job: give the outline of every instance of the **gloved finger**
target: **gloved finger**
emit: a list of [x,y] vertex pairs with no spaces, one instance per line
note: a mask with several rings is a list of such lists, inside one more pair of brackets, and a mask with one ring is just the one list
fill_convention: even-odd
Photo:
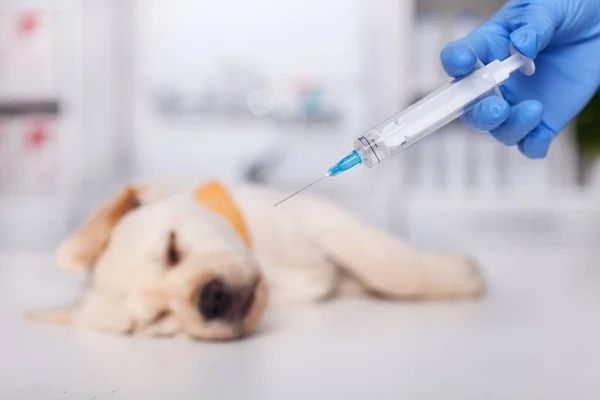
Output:
[[496,129],[509,117],[510,111],[510,106],[505,100],[497,96],[490,96],[481,101],[467,113],[460,118],[468,126],[479,131],[490,131]]
[[476,63],[477,58],[486,64],[494,60],[498,59],[502,60],[510,55],[510,50],[509,31],[506,25],[506,19],[500,11],[498,14],[474,30],[465,37],[450,43],[442,50],[441,55],[442,64],[447,73],[454,77],[462,76],[468,73],[472,70]]
[[488,21],[465,37],[450,43],[444,47],[441,53],[441,58],[442,64],[447,73],[454,77],[465,75],[473,70],[478,59],[486,64],[496,59],[504,59],[510,55],[510,48],[507,36],[506,29],[499,25],[493,21]]
[[565,7],[557,7],[551,8],[546,0],[513,0],[503,7],[490,19],[465,37],[449,44],[442,50],[441,57],[443,67],[450,76],[457,77],[469,73],[475,65],[477,57],[486,64],[496,59],[504,59],[510,55],[509,40],[519,52],[528,57],[533,58],[549,44],[557,28],[565,17]]
[[441,58],[442,64],[446,72],[452,77],[459,77],[467,74],[473,70],[477,62],[477,58],[474,52],[470,48],[466,39],[449,43],[441,52]]
[[558,26],[565,17],[559,7],[552,9],[548,6],[547,1],[543,1],[529,1],[523,6],[523,1],[507,6],[507,8],[498,14],[498,18],[503,18],[506,25],[510,33],[510,39],[515,48],[525,56],[533,59],[549,44]]
[[547,127],[542,123],[537,127],[522,140],[518,143],[519,151],[527,157],[533,159],[541,159],[546,157],[551,143],[556,135],[557,134]]
[[517,144],[538,126],[542,120],[543,114],[543,104],[536,100],[526,100],[511,108],[509,116],[503,124],[490,132],[493,137],[501,143],[507,146],[513,146]]

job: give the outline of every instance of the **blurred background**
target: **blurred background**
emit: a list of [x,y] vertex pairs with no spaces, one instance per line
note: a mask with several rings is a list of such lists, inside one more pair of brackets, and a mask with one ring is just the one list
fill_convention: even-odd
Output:
[[[252,182],[292,191],[315,179],[349,150],[353,137],[417,100],[448,80],[439,63],[439,52],[447,41],[465,35],[504,3],[500,0],[257,0],[249,1],[163,0],[1,0],[0,5],[0,251],[4,253],[48,253],[98,203],[126,182],[181,177],[204,181],[213,177],[231,182]],[[577,121],[559,136],[544,161],[528,161],[515,150],[502,147],[486,134],[469,131],[456,122],[376,170],[359,169],[315,186],[312,191],[327,196],[372,222],[422,245],[464,250],[485,245],[597,246],[600,241],[600,184],[598,100],[594,100]]]

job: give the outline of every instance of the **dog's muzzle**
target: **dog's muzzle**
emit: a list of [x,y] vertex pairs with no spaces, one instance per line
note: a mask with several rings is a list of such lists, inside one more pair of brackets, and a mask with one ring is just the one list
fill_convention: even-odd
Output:
[[261,278],[256,278],[251,285],[240,287],[233,287],[219,279],[215,279],[206,283],[201,287],[197,302],[197,310],[206,321],[221,320],[233,322],[238,322],[248,315],[254,303],[256,290]]

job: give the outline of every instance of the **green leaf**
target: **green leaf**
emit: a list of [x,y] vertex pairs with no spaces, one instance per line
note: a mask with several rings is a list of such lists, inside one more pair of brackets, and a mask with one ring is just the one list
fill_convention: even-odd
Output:
[[575,141],[579,153],[584,159],[593,160],[600,157],[600,91],[598,91],[582,111],[575,119]]

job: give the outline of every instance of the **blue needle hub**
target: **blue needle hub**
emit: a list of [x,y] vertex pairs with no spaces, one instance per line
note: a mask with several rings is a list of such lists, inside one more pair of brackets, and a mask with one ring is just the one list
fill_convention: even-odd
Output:
[[362,159],[361,158],[356,150],[354,150],[348,155],[342,159],[336,164],[327,172],[327,176],[332,177],[337,175],[352,168],[353,167],[362,163]]

